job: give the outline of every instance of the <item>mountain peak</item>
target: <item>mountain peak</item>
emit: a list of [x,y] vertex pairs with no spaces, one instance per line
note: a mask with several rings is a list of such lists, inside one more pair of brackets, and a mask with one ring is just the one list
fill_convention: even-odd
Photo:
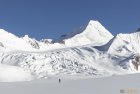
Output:
[[113,36],[100,22],[96,20],[90,20],[85,30],[86,31],[90,31],[95,32],[94,30],[96,30],[96,32],[102,33],[105,33],[109,35],[109,36]]
[[113,38],[113,36],[105,27],[101,25],[99,21],[90,20],[87,26],[85,27],[87,28],[82,29],[79,31],[74,32],[66,34],[62,39],[62,41],[64,41],[66,45],[70,45],[74,44],[77,45],[81,45],[92,44],[99,45],[103,44],[107,42],[111,39]]
[[[94,29],[98,27],[98,26],[102,26],[103,27],[100,23],[99,21],[90,20],[86,27],[84,31],[92,31],[92,29]],[[91,30],[86,30],[89,29]]]
[[91,26],[96,25],[101,25],[99,21],[95,20],[90,20],[88,24],[89,25]]
[[5,29],[0,29],[0,41],[3,42],[8,42],[12,40],[18,39],[19,38],[15,35],[4,30]]
[[7,32],[5,30],[0,28],[0,33],[2,33]]
[[3,29],[0,29],[0,36],[5,37],[18,37],[14,35],[15,34],[10,33]]

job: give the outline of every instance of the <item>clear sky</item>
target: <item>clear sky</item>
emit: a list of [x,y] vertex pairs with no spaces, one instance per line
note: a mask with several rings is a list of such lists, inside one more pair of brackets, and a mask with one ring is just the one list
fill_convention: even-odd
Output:
[[128,33],[133,32],[138,28],[140,27],[140,0],[0,0],[0,28],[2,28],[16,35],[21,36],[28,34],[28,35],[37,39],[46,38],[52,38],[56,39],[57,38],[62,34],[72,31],[87,24],[91,19],[100,21],[112,34],[123,33]]

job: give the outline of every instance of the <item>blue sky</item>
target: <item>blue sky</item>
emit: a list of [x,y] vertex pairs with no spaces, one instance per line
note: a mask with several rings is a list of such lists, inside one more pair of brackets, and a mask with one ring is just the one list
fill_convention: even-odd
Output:
[[0,28],[2,28],[16,35],[21,36],[28,34],[28,35],[37,39],[48,38],[52,38],[56,39],[62,34],[73,31],[74,30],[86,25],[91,19],[100,21],[109,31],[115,35],[116,34],[121,32],[122,33],[128,33],[133,32],[138,28],[140,27],[140,0],[0,0]]

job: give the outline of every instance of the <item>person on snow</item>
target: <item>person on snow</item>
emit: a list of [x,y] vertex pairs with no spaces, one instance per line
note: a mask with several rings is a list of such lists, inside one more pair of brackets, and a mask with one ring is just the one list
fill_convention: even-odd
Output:
[[61,80],[59,77],[59,82],[60,84]]

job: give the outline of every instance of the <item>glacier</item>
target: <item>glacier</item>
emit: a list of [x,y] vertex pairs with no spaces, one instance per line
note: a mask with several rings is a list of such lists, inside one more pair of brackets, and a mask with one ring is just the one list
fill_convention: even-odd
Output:
[[[59,77],[59,75],[62,79],[64,75],[69,76],[85,77],[85,76],[94,78],[110,76],[117,75],[122,75],[135,73],[139,73],[140,57],[139,53],[140,53],[139,47],[140,45],[140,31],[135,32],[130,34],[119,34],[115,36],[114,36],[102,25],[101,25],[99,21],[95,21],[91,20],[87,25],[87,26],[79,31],[73,32],[67,33],[69,34],[62,35],[58,41],[54,41],[51,39],[43,39],[39,41],[26,35],[23,37],[19,37],[4,30],[5,29],[0,29],[0,58],[1,66],[16,67],[17,71],[19,71],[18,74],[28,75],[29,79],[25,78],[24,76],[18,79],[17,81],[26,81],[36,79],[48,78]],[[10,76],[9,79],[8,79],[3,82],[10,81],[15,81],[17,80],[10,80]],[[13,74],[16,73],[17,72],[13,72]],[[0,78],[2,77],[1,75]]]

